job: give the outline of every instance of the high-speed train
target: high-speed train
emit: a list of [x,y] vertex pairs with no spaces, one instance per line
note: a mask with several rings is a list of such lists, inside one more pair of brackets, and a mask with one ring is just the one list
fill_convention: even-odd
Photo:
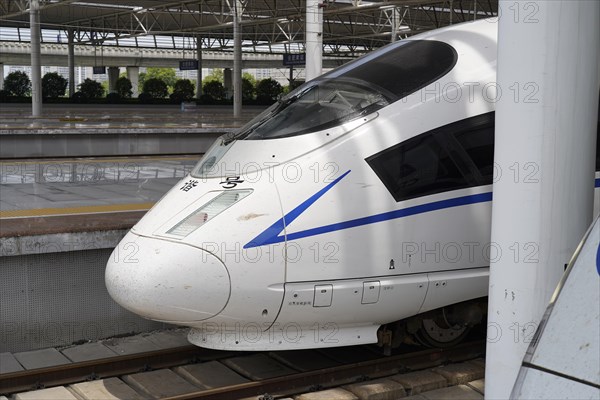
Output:
[[481,321],[486,310],[490,258],[496,250],[490,243],[492,181],[502,173],[493,164],[494,130],[494,107],[499,95],[496,84],[497,24],[488,19],[439,29],[388,45],[304,84],[232,135],[219,138],[189,175],[179,182],[133,227],[112,254],[106,269],[106,286],[114,301],[145,318],[191,327],[188,338],[193,344],[214,349],[275,350],[341,346],[379,342],[389,346],[410,338],[434,346],[452,345],[466,335],[470,327]]
[[526,353],[509,399],[600,399],[600,363],[598,357],[600,353],[600,218],[596,218],[575,253],[549,304]]

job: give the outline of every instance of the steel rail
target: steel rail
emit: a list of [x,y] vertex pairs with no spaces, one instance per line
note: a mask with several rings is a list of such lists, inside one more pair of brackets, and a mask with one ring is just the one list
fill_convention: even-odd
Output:
[[480,356],[485,350],[485,341],[478,341],[463,344],[449,349],[434,349],[380,358],[372,360],[295,374],[220,388],[199,391],[182,395],[165,398],[165,400],[214,399],[222,400],[237,399],[260,395],[283,396],[311,391],[318,389],[337,386],[361,380],[366,377],[377,378],[391,375],[408,370],[407,364],[418,364],[418,369],[422,369],[453,361],[462,361]]
[[8,394],[47,387],[67,384],[94,379],[111,377],[153,369],[164,368],[193,362],[199,359],[207,359],[218,358],[220,352],[201,348],[192,345],[135,354],[118,356],[101,359],[29,370],[0,374],[0,394]]

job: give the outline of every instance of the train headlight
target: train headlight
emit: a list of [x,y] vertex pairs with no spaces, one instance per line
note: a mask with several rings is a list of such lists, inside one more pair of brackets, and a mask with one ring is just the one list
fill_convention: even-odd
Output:
[[250,194],[253,191],[250,189],[246,189],[242,190],[230,190],[222,192],[186,217],[182,220],[167,230],[166,234],[183,238],[187,236],[204,224],[242,199]]

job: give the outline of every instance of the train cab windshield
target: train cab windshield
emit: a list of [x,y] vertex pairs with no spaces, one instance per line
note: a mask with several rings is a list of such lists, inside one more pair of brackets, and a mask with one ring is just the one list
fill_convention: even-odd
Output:
[[312,81],[308,82],[285,97],[244,126],[238,133],[225,141],[241,140],[258,140],[289,137],[324,130],[373,112],[415,92],[440,78],[451,70],[457,62],[458,56],[454,48],[446,43],[433,40],[407,40],[394,43],[333,70]]
[[313,81],[279,101],[245,126],[235,138],[253,140],[280,138],[318,131],[336,126],[362,115],[371,113],[389,104],[391,96],[378,89],[357,80],[341,78],[343,79]]

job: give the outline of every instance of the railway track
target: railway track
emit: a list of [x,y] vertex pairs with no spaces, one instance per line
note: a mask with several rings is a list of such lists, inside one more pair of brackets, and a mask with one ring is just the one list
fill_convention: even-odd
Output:
[[[361,381],[383,377],[419,369],[425,369],[452,362],[458,362],[480,357],[485,350],[485,341],[477,341],[460,345],[450,349],[434,349],[415,351],[389,356],[383,356],[359,362],[343,363],[332,367],[293,373],[283,376],[259,380],[252,380],[246,383],[209,389],[203,389],[165,398],[172,400],[199,399],[238,399],[253,396],[262,396],[266,399],[324,389]],[[213,360],[225,359],[249,354],[213,351],[192,346],[186,346],[177,348],[130,355],[126,355],[91,361],[5,374],[0,374],[0,394],[8,395],[20,392],[113,377]]]
[[12,373],[0,374],[0,394],[9,394],[24,391],[67,384],[84,381],[124,375],[130,373],[169,367],[210,359],[216,359],[218,352],[200,348],[191,345],[181,347],[107,358],[50,367],[27,370]]

